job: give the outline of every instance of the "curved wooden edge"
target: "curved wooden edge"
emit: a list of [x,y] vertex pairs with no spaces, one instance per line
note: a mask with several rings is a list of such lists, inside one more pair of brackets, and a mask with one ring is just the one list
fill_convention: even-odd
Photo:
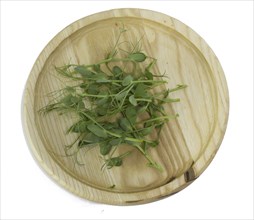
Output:
[[[31,94],[35,89],[37,79],[47,58],[47,55],[52,53],[63,40],[81,28],[99,21],[102,19],[108,19],[112,17],[129,17],[151,19],[170,28],[175,30],[185,37],[189,39],[204,56],[207,61],[210,65],[218,68],[218,70],[213,69],[212,71],[218,73],[215,76],[215,80],[223,85],[224,90],[218,92],[221,99],[218,104],[219,108],[224,107],[225,115],[228,115],[229,107],[229,99],[228,90],[225,77],[221,66],[213,51],[198,34],[181,22],[167,15],[157,12],[141,9],[126,9],[115,9],[94,14],[83,18],[71,24],[65,28],[50,41],[39,56],[31,71],[31,73],[27,81],[23,97],[22,122],[25,134],[28,144],[40,166],[45,170],[48,175],[63,187],[68,190],[79,196],[96,202],[100,202],[117,205],[140,204],[150,202],[173,194],[184,188],[188,185],[203,172],[212,160],[216,152],[209,158],[200,158],[200,161],[207,160],[207,166],[205,167],[199,167],[199,162],[193,165],[193,170],[188,173],[183,175],[176,180],[169,183],[161,187],[147,191],[145,198],[139,193],[130,193],[126,194],[122,193],[114,193],[96,189],[88,186],[84,186],[76,180],[73,180],[73,184],[77,184],[80,189],[86,188],[85,192],[76,191],[69,186],[52,171],[52,167],[47,167],[37,149],[40,144],[41,147],[42,143],[39,139],[35,144],[34,137],[39,137],[37,131],[33,129],[33,126],[28,126],[28,121],[32,122],[34,118],[34,112],[29,110],[33,109],[34,100],[28,100]],[[226,128],[228,116],[225,117],[222,124],[217,125],[220,130],[224,132],[222,136],[211,145],[216,145],[218,149],[223,138]],[[98,198],[98,192],[99,190],[100,198]]]

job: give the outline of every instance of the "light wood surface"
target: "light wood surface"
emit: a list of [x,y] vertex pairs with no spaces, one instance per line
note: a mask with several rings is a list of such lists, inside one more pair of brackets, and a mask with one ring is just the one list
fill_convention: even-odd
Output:
[[[200,36],[187,26],[179,21],[167,15],[152,11],[137,9],[117,9],[99,13],[80,19],[67,27],[55,36],[43,50],[36,61],[28,78],[23,99],[23,126],[27,141],[34,157],[43,170],[59,184],[66,189],[75,194],[86,199],[103,203],[122,205],[146,203],[171,195],[183,189],[199,176],[211,162],[220,146],[226,129],[229,107],[229,99],[226,81],[221,65],[212,50]],[[102,162],[97,147],[90,151],[84,156],[85,166],[75,166],[72,158],[64,156],[64,146],[72,141],[74,137],[66,134],[66,130],[72,122],[72,118],[51,113],[45,117],[38,114],[38,110],[49,102],[48,93],[63,87],[64,82],[56,79],[54,75],[54,66],[60,66],[70,62],[83,64],[93,63],[103,58],[105,54],[115,42],[118,32],[118,27],[123,24],[128,30],[124,40],[135,41],[144,36],[142,46],[145,51],[158,59],[158,70],[167,74],[169,87],[173,87],[177,84],[187,84],[189,87],[176,93],[171,97],[179,97],[181,102],[167,105],[167,112],[172,113],[179,113],[180,117],[169,122],[162,131],[160,145],[151,151],[151,156],[163,166],[164,171],[160,172],[146,166],[146,161],[140,153],[134,151],[131,156],[126,158],[122,167],[101,171]],[[109,189],[114,184],[115,188]]]

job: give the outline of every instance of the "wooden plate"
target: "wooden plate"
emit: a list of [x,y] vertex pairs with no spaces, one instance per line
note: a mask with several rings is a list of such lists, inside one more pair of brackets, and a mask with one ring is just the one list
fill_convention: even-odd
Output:
[[[174,194],[187,186],[205,170],[215,155],[221,143],[226,129],[229,107],[229,99],[226,81],[221,65],[212,50],[200,36],[187,26],[179,21],[167,15],[152,11],[140,9],[116,9],[95,14],[81,19],[71,24],[55,36],[44,49],[36,61],[29,76],[24,93],[23,106],[23,125],[28,144],[35,158],[43,169],[60,185],[71,192],[86,199],[103,203],[121,205],[147,203]],[[60,156],[64,154],[63,146],[70,142],[73,138],[65,134],[67,126],[71,124],[71,118],[61,117],[54,113],[50,114],[45,117],[38,114],[38,110],[47,104],[48,100],[47,94],[62,87],[61,82],[54,77],[54,65],[60,66],[69,62],[76,63],[92,63],[104,58],[105,53],[115,42],[118,32],[118,27],[123,24],[128,30],[125,40],[134,41],[144,36],[142,43],[144,50],[158,59],[158,66],[161,72],[165,71],[169,78],[168,86],[172,87],[179,83],[187,84],[188,88],[177,93],[177,97],[181,98],[181,102],[166,106],[168,110],[179,113],[180,117],[176,120],[170,121],[163,130],[159,146],[151,151],[152,156],[165,168],[163,172],[147,167],[143,156],[136,152],[127,158],[122,167],[101,171],[102,160],[99,156],[98,149],[91,150],[85,158],[86,166],[74,166],[73,158]],[[111,189],[112,184],[116,187]]]

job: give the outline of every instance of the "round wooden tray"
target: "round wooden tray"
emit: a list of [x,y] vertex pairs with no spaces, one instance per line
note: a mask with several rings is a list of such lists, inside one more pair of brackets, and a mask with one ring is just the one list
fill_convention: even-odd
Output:
[[[215,155],[221,143],[226,129],[229,107],[229,99],[227,85],[221,65],[212,50],[200,36],[187,26],[179,21],[167,15],[152,11],[140,9],[116,9],[95,14],[81,19],[71,24],[55,36],[43,50],[36,61],[29,76],[24,93],[23,106],[23,125],[28,144],[35,158],[44,171],[60,185],[71,192],[86,199],[103,203],[121,205],[147,203],[173,194],[183,189],[196,179],[207,167]],[[168,87],[174,87],[177,83],[188,84],[187,88],[178,92],[176,96],[181,98],[181,102],[166,106],[168,110],[179,113],[180,117],[169,122],[162,132],[159,146],[151,151],[152,156],[165,168],[163,172],[147,167],[145,159],[137,151],[127,158],[122,167],[101,171],[102,160],[99,156],[98,149],[92,150],[86,156],[86,166],[74,166],[73,158],[60,156],[64,154],[63,146],[71,141],[70,136],[66,135],[66,129],[72,120],[53,113],[43,117],[37,113],[39,109],[47,104],[48,100],[47,94],[62,87],[61,82],[54,77],[54,66],[60,66],[70,62],[75,63],[93,63],[103,58],[105,53],[115,42],[120,24],[128,29],[126,40],[135,41],[143,37],[142,45],[145,51],[158,59],[158,66],[161,72],[165,71],[169,79]],[[114,189],[109,187],[115,185]]]

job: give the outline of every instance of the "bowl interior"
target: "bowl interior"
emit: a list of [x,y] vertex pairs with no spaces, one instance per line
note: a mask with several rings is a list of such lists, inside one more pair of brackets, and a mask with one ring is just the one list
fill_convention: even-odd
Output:
[[109,18],[81,28],[64,39],[47,58],[36,82],[34,97],[34,103],[35,125],[41,140],[46,151],[54,162],[58,164],[63,170],[77,180],[87,185],[107,191],[111,185],[115,185],[115,191],[123,193],[144,191],[165,185],[188,171],[203,154],[214,132],[217,116],[217,97],[214,78],[206,59],[193,43],[172,28],[147,19],[129,18],[124,18],[124,26],[128,31],[123,35],[122,40],[134,43],[141,39],[142,47],[144,51],[157,59],[156,71],[167,74],[169,89],[179,84],[185,84],[189,86],[171,95],[172,98],[180,98],[181,102],[165,105],[166,111],[170,113],[178,113],[180,117],[167,123],[162,131],[159,146],[155,149],[151,149],[150,153],[155,160],[163,166],[164,172],[159,172],[152,168],[147,167],[147,162],[139,152],[129,146],[119,149],[119,153],[127,148],[132,149],[132,154],[125,159],[122,167],[101,171],[103,161],[100,156],[98,147],[85,152],[80,152],[79,159],[84,162],[83,166],[76,165],[74,157],[65,157],[64,146],[72,143],[76,136],[70,134],[66,135],[66,131],[75,119],[70,115],[60,116],[56,113],[51,113],[45,116],[39,115],[37,111],[50,101],[48,94],[64,87],[67,81],[56,76],[54,66],[61,66],[69,63],[88,64],[93,63],[104,58],[106,54],[114,44],[119,33],[119,29],[123,24],[123,18]]

